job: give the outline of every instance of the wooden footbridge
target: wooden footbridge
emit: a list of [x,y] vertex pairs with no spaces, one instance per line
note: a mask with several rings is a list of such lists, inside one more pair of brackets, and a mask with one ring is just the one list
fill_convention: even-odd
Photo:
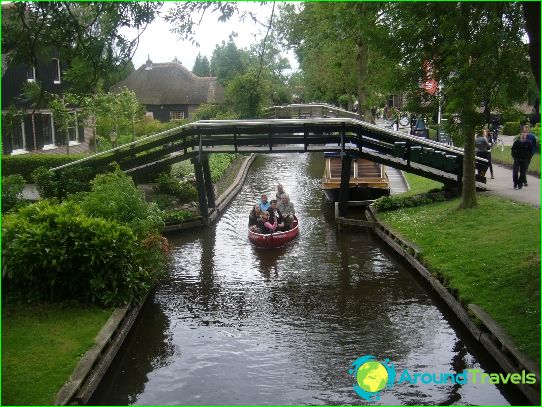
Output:
[[[268,108],[267,114],[282,118],[245,120],[202,120],[174,128],[56,168],[58,170],[76,165],[88,165],[100,168],[116,161],[126,173],[135,173],[152,167],[165,168],[171,164],[189,159],[194,163],[200,206],[203,214],[215,206],[208,161],[208,153],[297,153],[339,151],[343,157],[345,189],[348,185],[351,157],[359,157],[461,188],[463,163],[463,149],[379,127],[361,120],[353,113],[326,105],[314,105],[310,104]],[[484,177],[477,176],[477,186],[483,188],[486,181]],[[477,166],[486,164],[485,160],[477,158]],[[283,118],[287,114],[298,118]]]

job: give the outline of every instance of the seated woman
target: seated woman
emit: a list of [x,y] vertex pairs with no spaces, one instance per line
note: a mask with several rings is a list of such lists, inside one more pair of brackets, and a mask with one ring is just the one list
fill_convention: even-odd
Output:
[[262,213],[259,204],[256,204],[252,209],[249,215],[249,229],[254,232],[257,233],[262,233],[263,227],[263,222]]
[[263,233],[267,234],[271,234],[277,230],[277,220],[276,216],[272,221],[270,221],[270,217],[269,212],[265,211],[262,213],[262,217],[264,221],[263,228]]

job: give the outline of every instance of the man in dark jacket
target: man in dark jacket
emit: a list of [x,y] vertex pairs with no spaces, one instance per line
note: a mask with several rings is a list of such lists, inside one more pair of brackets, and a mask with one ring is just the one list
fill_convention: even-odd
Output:
[[273,223],[275,218],[277,218],[277,227],[280,231],[284,229],[284,222],[283,217],[280,211],[277,207],[277,200],[271,200],[270,209],[269,207],[268,211],[270,215],[270,222]]
[[[531,143],[531,148],[526,171],[527,172],[529,166],[532,158],[536,152],[537,150],[537,141],[535,136],[530,130],[530,128],[528,124],[524,127],[526,133],[526,137],[527,141]],[[525,179],[524,186],[528,186],[526,178]]]
[[515,140],[512,146],[512,157],[514,158],[513,171],[513,177],[514,189],[521,189],[526,182],[526,173],[529,162],[531,155],[531,143],[527,139],[527,134],[524,128],[519,139]]

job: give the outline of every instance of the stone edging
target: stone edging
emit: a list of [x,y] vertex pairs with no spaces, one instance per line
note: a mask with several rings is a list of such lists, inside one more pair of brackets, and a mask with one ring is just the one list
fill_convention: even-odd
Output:
[[[242,164],[236,177],[232,184],[215,200],[216,208],[211,211],[209,215],[209,222],[211,223],[215,221],[217,217],[231,201],[238,192],[243,184],[245,180],[250,166],[256,157],[255,154],[251,154]],[[190,220],[179,224],[166,225],[162,230],[163,233],[178,231],[198,227],[205,226],[205,224],[200,216],[199,219]]]
[[92,395],[116,354],[138,315],[141,308],[147,297],[146,295],[140,303],[134,305],[119,307],[115,309],[96,337],[94,346],[84,354],[67,381],[57,394],[55,401],[55,405],[79,405],[86,404]]
[[517,373],[521,374],[521,370],[525,370],[536,375],[538,387],[534,385],[519,384],[515,385],[533,405],[540,405],[540,369],[537,364],[517,349],[511,340],[491,317],[479,307],[473,304],[469,304],[469,310],[481,322],[481,326],[477,325],[464,307],[456,297],[455,293],[449,291],[422,263],[419,258],[421,250],[412,243],[399,236],[378,218],[376,210],[373,206],[369,206],[366,211],[366,215],[373,223],[373,230],[379,237],[400,255],[427,281],[472,335],[486,350],[495,360],[505,372],[512,374]]
[[[84,354],[67,381],[57,394],[54,405],[79,405],[86,404],[94,392],[100,381],[114,358],[137,317],[148,296],[145,296],[140,303],[133,305],[116,308],[96,337],[94,346]],[[210,221],[214,221],[218,215],[231,201],[240,189],[246,178],[250,166],[255,158],[253,154],[245,159],[234,181],[228,188],[216,201],[216,209],[210,214]],[[197,219],[176,225],[175,230],[179,230],[202,226],[203,222]]]

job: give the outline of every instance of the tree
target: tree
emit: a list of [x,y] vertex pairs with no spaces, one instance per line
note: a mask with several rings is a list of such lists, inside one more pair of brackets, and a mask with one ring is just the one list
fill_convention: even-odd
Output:
[[378,3],[306,3],[301,7],[286,5],[282,7],[278,30],[283,33],[286,44],[294,49],[304,73],[305,85],[305,93],[309,98],[337,102],[340,96],[356,94],[360,105],[360,114],[368,120],[372,120],[370,109],[386,91],[391,82],[386,76],[390,70],[391,64],[382,63],[383,56],[379,51],[379,36],[382,29],[378,24],[383,5]]
[[505,109],[525,99],[529,77],[527,52],[522,40],[524,34],[522,10],[518,3],[498,2],[459,2],[455,3],[391,3],[388,15],[390,23],[389,34],[397,62],[403,69],[401,80],[410,86],[408,97],[422,102],[432,99],[420,87],[420,82],[432,77],[439,81],[446,104],[446,111],[458,117],[456,131],[460,131],[464,141],[463,182],[461,208],[470,208],[476,206],[475,169],[475,155],[474,142],[476,129],[484,124],[485,119],[481,109]]
[[197,56],[198,57],[196,57],[192,71],[196,76],[203,77],[207,77],[211,76],[211,69],[209,61],[206,56],[202,56],[199,52]]
[[210,63],[211,67],[212,76],[216,76],[218,81],[223,85],[226,85],[234,76],[245,73],[249,64],[249,56],[247,52],[237,47],[233,39],[238,35],[234,33],[230,34],[228,42],[222,41],[221,45],[216,45],[215,49],[212,54]]
[[[15,2],[10,5],[2,19],[2,52],[8,54],[12,63],[21,63],[38,68],[38,60],[51,57],[51,53],[56,53],[66,67],[65,76],[73,92],[86,93],[110,86],[109,78],[122,73],[130,62],[141,35],[149,23],[153,21],[163,3],[157,2]],[[136,29],[135,37],[130,39],[124,33],[129,29]]]

